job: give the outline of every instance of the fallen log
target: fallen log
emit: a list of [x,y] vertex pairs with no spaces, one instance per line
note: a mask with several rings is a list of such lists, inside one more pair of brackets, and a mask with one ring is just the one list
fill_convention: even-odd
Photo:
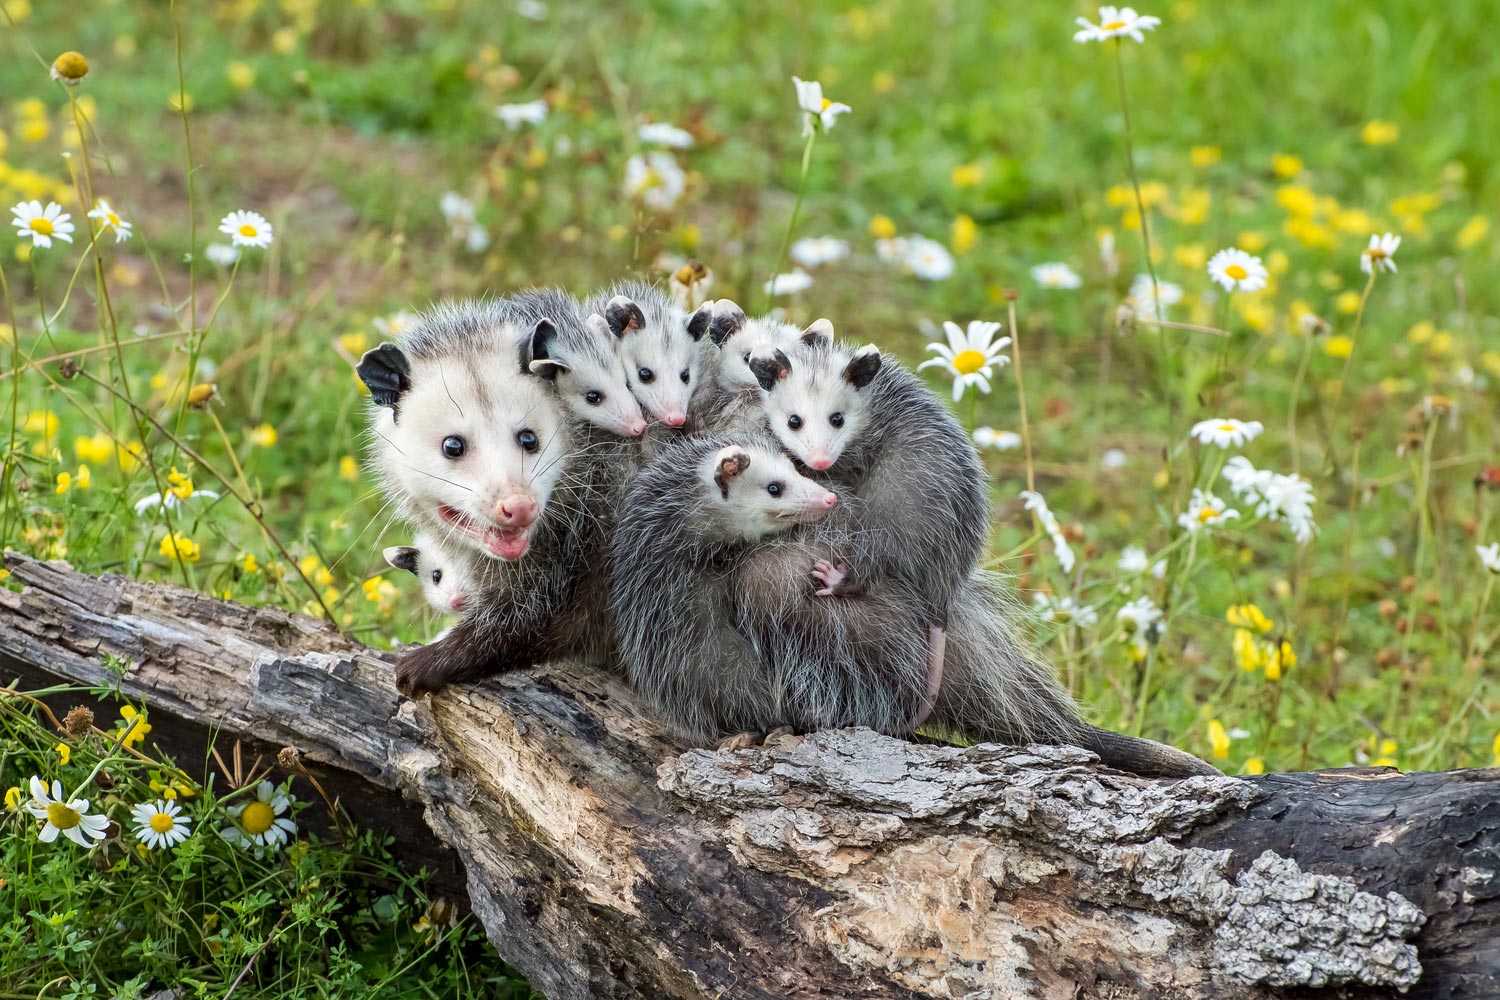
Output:
[[100,684],[106,652],[132,661],[121,687],[155,712],[274,746],[293,745],[341,789],[356,818],[368,823],[400,815],[400,796],[422,807],[433,851],[445,844],[462,860],[471,904],[499,952],[552,1000],[597,997],[703,998],[1262,997],[1474,997],[1500,995],[1500,770],[1403,774],[1384,768],[1154,782],[1107,771],[1077,748],[915,745],[862,730],[829,731],[734,753],[685,748],[665,736],[615,677],[556,663],[413,703],[396,695],[389,655],[355,644],[314,618],[220,601],[178,587],[76,573],[64,565],[6,557],[22,592],[0,591],[0,665],[6,674]]

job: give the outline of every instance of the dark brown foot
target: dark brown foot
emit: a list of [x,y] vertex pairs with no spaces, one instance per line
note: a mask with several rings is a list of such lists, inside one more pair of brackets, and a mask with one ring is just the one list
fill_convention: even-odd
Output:
[[523,648],[523,644],[503,640],[489,631],[469,623],[459,622],[439,640],[406,652],[396,663],[396,685],[401,694],[411,698],[438,691],[451,684],[460,683],[528,666],[542,659],[541,651]]

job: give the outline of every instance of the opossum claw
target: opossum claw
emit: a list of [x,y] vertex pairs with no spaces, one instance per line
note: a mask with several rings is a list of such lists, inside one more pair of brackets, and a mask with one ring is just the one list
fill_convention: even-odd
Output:
[[815,597],[849,596],[853,591],[848,582],[847,566],[826,560],[817,560],[809,574],[821,587],[815,591]]

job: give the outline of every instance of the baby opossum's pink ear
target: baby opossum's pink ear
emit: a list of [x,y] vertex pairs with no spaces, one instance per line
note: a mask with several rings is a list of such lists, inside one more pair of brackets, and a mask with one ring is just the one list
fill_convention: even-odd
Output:
[[819,318],[803,330],[801,338],[804,345],[815,348],[831,346],[834,339],[834,328],[830,320],[823,318]]
[[882,362],[880,351],[875,345],[868,345],[856,352],[844,369],[843,378],[857,389],[863,388],[871,382],[878,372]]
[[791,371],[791,361],[785,353],[778,348],[773,357],[755,357],[750,360],[749,367],[764,391],[770,392],[780,381],[787,379]]
[[415,575],[418,571],[418,562],[419,550],[411,546],[394,546],[383,549],[383,555],[386,562],[394,568],[405,570]]
[[717,346],[721,346],[747,323],[746,313],[736,303],[728,299],[721,299],[711,303],[704,303],[712,308],[712,317],[709,328],[711,341]]
[[700,340],[709,327],[713,316],[713,306],[711,302],[705,302],[687,318],[686,327],[688,333],[695,341]]
[[366,352],[356,367],[356,373],[369,390],[377,405],[395,410],[399,399],[411,386],[409,361],[396,345],[386,342]]
[[643,312],[634,301],[624,296],[616,296],[607,303],[604,315],[609,328],[616,337],[623,337],[633,330],[643,329],[646,324]]
[[560,373],[571,370],[567,364],[550,356],[557,333],[555,325],[548,317],[538,320],[529,334],[522,337],[518,346],[518,356],[521,374],[534,374],[550,381]]
[[742,448],[733,445],[722,448],[715,457],[716,472],[714,477],[723,498],[727,499],[730,481],[742,473],[749,467],[751,460],[749,454]]

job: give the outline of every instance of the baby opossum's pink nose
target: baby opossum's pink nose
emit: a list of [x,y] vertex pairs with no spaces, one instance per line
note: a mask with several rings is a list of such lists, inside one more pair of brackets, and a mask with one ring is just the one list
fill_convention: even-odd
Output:
[[821,471],[830,468],[833,463],[831,459],[826,455],[821,454],[811,457],[807,463],[809,467],[814,470]]
[[460,611],[466,602],[466,595],[460,592],[452,595],[449,600],[450,608],[455,611]]
[[512,495],[500,501],[495,508],[495,521],[508,527],[521,528],[528,526],[534,522],[538,513],[538,504],[533,497],[522,495]]
[[664,412],[662,418],[663,422],[672,427],[680,427],[684,425],[686,420],[684,412],[678,409],[668,411]]
[[835,506],[838,500],[837,494],[830,492],[825,494],[823,501],[823,506],[826,508],[831,508]]
[[636,417],[628,424],[626,434],[630,437],[639,437],[646,429],[647,425],[644,419]]

